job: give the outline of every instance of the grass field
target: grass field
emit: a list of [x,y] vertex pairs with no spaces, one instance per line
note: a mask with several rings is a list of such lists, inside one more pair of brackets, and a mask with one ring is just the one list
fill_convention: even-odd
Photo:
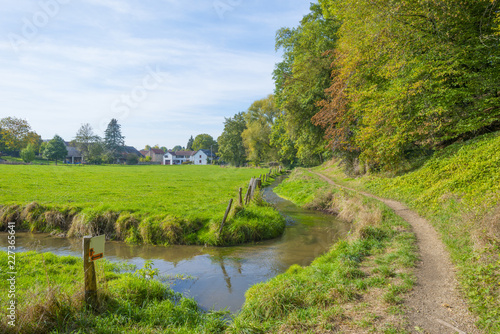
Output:
[[224,168],[216,166],[62,166],[0,165],[0,216],[0,225],[14,220],[22,224],[24,228],[32,230],[68,232],[69,236],[80,236],[90,232],[107,234],[109,238],[156,244],[218,244],[229,244],[275,237],[282,233],[285,223],[276,211],[262,203],[252,204],[244,209],[236,208],[232,215],[232,222],[219,240],[214,237],[217,226],[221,221],[230,198],[236,199],[239,187],[246,188],[251,177],[266,173],[268,169]]

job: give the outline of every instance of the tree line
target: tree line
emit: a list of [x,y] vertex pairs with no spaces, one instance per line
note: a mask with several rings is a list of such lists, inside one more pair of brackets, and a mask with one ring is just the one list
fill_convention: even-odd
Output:
[[[0,120],[0,151],[14,156],[18,155],[26,162],[31,162],[35,159],[37,154],[41,155],[43,158],[57,162],[63,160],[68,156],[68,152],[66,144],[62,138],[57,134],[50,140],[44,142],[38,134],[34,131],[26,120],[14,117],[7,117]],[[77,132],[75,138],[68,144],[76,148],[81,152],[83,161],[91,164],[112,163],[117,162],[119,158],[123,157],[125,143],[124,141],[125,137],[121,134],[121,126],[116,119],[112,119],[108,125],[104,133],[104,139],[96,134],[90,124],[83,124]],[[127,156],[127,161],[131,158]]]
[[487,132],[500,130],[500,91],[497,84],[500,73],[500,33],[499,2],[495,0],[407,0],[403,1],[383,0],[367,1],[345,0],[321,0],[311,4],[310,11],[296,28],[282,28],[276,32],[276,49],[283,51],[282,61],[277,64],[274,71],[275,91],[266,101],[273,104],[271,113],[253,108],[225,120],[224,131],[219,139],[220,153],[226,160],[238,165],[246,159],[256,163],[276,159],[285,164],[316,165],[335,154],[350,166],[360,161],[365,167],[395,170],[419,157],[424,157],[458,140],[468,139]]

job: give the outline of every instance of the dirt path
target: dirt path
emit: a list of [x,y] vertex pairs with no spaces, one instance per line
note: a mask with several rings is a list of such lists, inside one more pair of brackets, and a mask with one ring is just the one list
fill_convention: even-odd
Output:
[[413,290],[405,301],[409,324],[407,329],[413,333],[447,334],[452,333],[481,333],[474,324],[477,319],[472,315],[457,289],[458,285],[455,275],[455,270],[437,232],[427,221],[398,201],[381,198],[368,193],[339,185],[334,182],[326,176],[312,172],[331,184],[340,187],[360,193],[368,197],[374,198],[384,203],[392,209],[401,217],[411,225],[416,236],[420,259],[415,271],[417,282]]

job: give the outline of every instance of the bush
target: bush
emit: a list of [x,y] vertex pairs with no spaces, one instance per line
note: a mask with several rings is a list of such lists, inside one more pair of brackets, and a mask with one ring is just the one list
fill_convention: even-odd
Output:
[[128,165],[137,165],[139,161],[139,157],[136,155],[132,153],[129,153],[126,158],[127,164]]
[[25,149],[21,150],[20,155],[23,160],[25,163],[29,163],[35,160],[36,154],[35,156],[35,152],[31,144],[28,144],[28,145]]

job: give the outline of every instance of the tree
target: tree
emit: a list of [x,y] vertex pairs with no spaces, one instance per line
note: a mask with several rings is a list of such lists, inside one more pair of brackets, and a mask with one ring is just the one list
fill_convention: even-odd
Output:
[[191,135],[190,139],[188,141],[186,148],[186,150],[191,151],[193,151],[193,147],[194,139],[192,135]]
[[93,130],[90,124],[86,123],[81,126],[76,135],[74,142],[76,147],[82,154],[84,161],[88,161],[89,155],[90,146],[99,141],[100,141],[100,137],[94,134]]
[[150,145],[146,145],[144,150],[148,151],[151,150],[151,146]]
[[178,145],[176,145],[172,150],[175,152],[184,150],[184,148],[182,146]]
[[137,165],[139,161],[139,157],[136,154],[130,153],[126,156],[127,165]]
[[27,144],[29,145],[25,148],[21,150],[20,155],[22,159],[25,163],[29,163],[33,161],[34,160],[36,156],[35,151],[31,144]]
[[321,7],[317,4],[311,4],[310,13],[304,16],[297,28],[281,28],[276,35],[276,49],[283,49],[283,61],[277,64],[273,73],[275,84],[275,95],[277,107],[283,112],[283,120],[287,135],[295,145],[299,162],[303,165],[314,165],[322,162],[322,157],[328,150],[327,145],[322,128],[312,123],[311,118],[319,112],[320,108],[316,103],[326,97],[324,90],[331,85],[331,77],[332,50],[336,47],[337,39],[337,34],[340,24],[338,20],[327,18],[323,15]]
[[53,139],[49,141],[46,145],[43,155],[46,159],[50,160],[54,160],[56,165],[58,160],[62,160],[67,156],[68,152],[65,143],[61,137],[57,135],[55,135]]
[[87,162],[91,164],[95,164],[97,165],[102,164],[104,160],[106,160],[105,154],[106,152],[106,148],[104,142],[99,137],[98,139],[91,143],[88,148]]
[[246,128],[241,135],[245,146],[248,160],[252,161],[257,165],[264,161],[272,161],[277,159],[277,149],[271,146],[270,141],[271,129],[274,123],[275,118],[279,115],[279,110],[277,109],[273,95],[269,95],[267,98],[256,101],[252,104],[244,115],[246,122]]
[[159,148],[162,150],[164,150],[162,151],[166,153],[168,151],[167,147],[163,146]]
[[108,125],[105,131],[105,137],[104,141],[107,149],[116,160],[119,157],[123,149],[124,143],[124,137],[121,133],[121,126],[116,119],[112,119]]
[[244,164],[246,160],[245,148],[243,143],[242,134],[246,127],[246,122],[242,112],[231,117],[225,119],[223,132],[218,139],[219,152],[218,153],[222,161],[230,163],[234,166],[238,167]]
[[[437,148],[460,138],[469,138],[498,127],[500,120],[500,96],[497,83],[500,73],[500,45],[495,34],[494,13],[498,13],[500,2],[488,0],[464,1],[458,5],[454,2],[412,0],[400,2],[390,0],[370,1],[340,0],[321,0],[325,15],[341,20],[334,77],[339,77],[331,85],[328,97],[323,105],[325,113],[320,119],[325,127],[331,127],[332,141],[343,142],[339,138],[348,135],[348,145],[358,147],[361,153],[360,158],[371,164],[377,164],[389,169],[396,169],[412,151]],[[337,130],[344,130],[340,137],[336,135]],[[344,95],[345,101],[341,100],[340,95]]]
[[25,147],[30,143],[35,147],[39,145],[41,140],[39,135],[32,131],[31,132],[31,127],[26,120],[14,117],[7,117],[0,120],[0,126],[2,146],[4,146],[6,151],[18,152]]
[[213,137],[207,134],[200,134],[195,137],[192,147],[192,151],[197,151],[201,149],[206,149],[210,150],[215,153],[218,151],[218,147],[217,143],[213,138]]
[[283,113],[276,118],[276,119],[271,129],[270,140],[270,144],[277,149],[278,159],[282,164],[289,167],[295,165],[297,161],[297,152],[294,141],[292,140],[287,131],[285,118]]

